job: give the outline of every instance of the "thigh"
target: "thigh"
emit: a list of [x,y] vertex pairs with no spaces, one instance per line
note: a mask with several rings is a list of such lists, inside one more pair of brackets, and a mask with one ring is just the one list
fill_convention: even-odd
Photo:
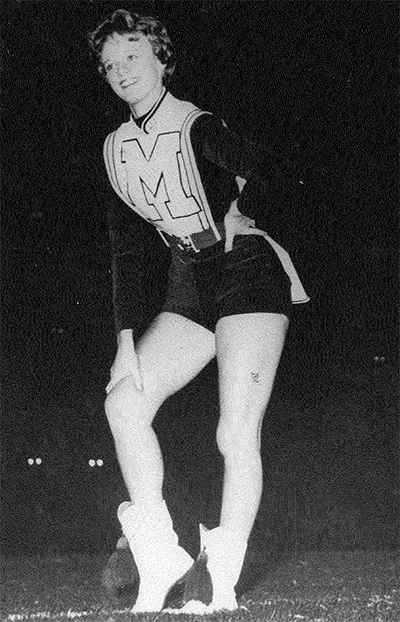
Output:
[[137,344],[136,349],[146,394],[160,402],[164,400],[190,382],[209,362],[215,355],[215,337],[213,333],[195,322],[177,314],[164,312],[157,317]]
[[254,438],[258,439],[262,420],[271,394],[276,373],[283,348],[289,320],[284,314],[266,313],[249,313],[224,317],[219,320],[216,329],[216,336],[221,413],[220,428],[228,427],[231,432],[244,436],[248,433]]

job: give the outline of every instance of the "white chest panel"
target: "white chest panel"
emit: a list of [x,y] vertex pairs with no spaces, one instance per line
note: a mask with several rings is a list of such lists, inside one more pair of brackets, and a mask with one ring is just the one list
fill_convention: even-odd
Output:
[[196,116],[199,112],[193,105],[182,102],[172,107],[166,98],[160,110],[146,125],[146,132],[139,129],[133,121],[124,124],[115,132],[108,137],[105,147],[105,161],[110,180],[115,190],[129,206],[158,228],[170,234],[182,237],[205,230],[212,226],[210,210],[193,157],[189,157],[188,136],[187,120]]

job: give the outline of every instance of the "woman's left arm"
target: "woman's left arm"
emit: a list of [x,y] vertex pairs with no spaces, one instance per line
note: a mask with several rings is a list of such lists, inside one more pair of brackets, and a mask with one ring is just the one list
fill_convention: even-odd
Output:
[[191,134],[196,153],[218,166],[247,181],[237,198],[238,202],[237,207],[242,213],[253,219],[258,215],[260,199],[262,196],[263,211],[270,209],[270,202],[268,198],[270,194],[272,177],[276,174],[276,166],[272,157],[268,156],[264,145],[257,146],[252,142],[238,135],[225,126],[222,120],[206,113],[197,119],[192,129]]
[[267,158],[264,147],[258,148],[251,142],[242,138],[227,128],[221,120],[207,114],[197,120],[192,130],[192,140],[194,144],[196,153],[210,161],[217,166],[226,170],[247,182],[238,191],[238,195],[231,205],[225,216],[224,221],[226,236],[225,249],[228,253],[232,248],[234,235],[264,235],[266,232],[257,228],[255,218],[260,215],[260,206],[262,204],[263,222],[270,206],[268,199],[270,189]]

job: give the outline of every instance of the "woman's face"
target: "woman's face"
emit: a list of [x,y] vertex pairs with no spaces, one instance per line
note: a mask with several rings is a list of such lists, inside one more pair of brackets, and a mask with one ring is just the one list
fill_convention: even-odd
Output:
[[132,106],[136,114],[140,116],[148,111],[157,100],[162,90],[162,81],[165,67],[154,54],[152,46],[148,38],[138,33],[127,33],[120,35],[115,33],[107,39],[103,47],[101,58],[107,80],[114,92],[122,99]]

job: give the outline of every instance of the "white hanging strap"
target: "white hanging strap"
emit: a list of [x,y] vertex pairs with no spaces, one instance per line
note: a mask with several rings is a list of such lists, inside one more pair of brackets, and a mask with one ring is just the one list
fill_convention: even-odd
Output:
[[308,302],[310,299],[305,291],[291,259],[287,251],[286,251],[266,233],[263,236],[269,243],[272,246],[279,258],[283,267],[291,282],[291,296],[293,304],[299,304]]

